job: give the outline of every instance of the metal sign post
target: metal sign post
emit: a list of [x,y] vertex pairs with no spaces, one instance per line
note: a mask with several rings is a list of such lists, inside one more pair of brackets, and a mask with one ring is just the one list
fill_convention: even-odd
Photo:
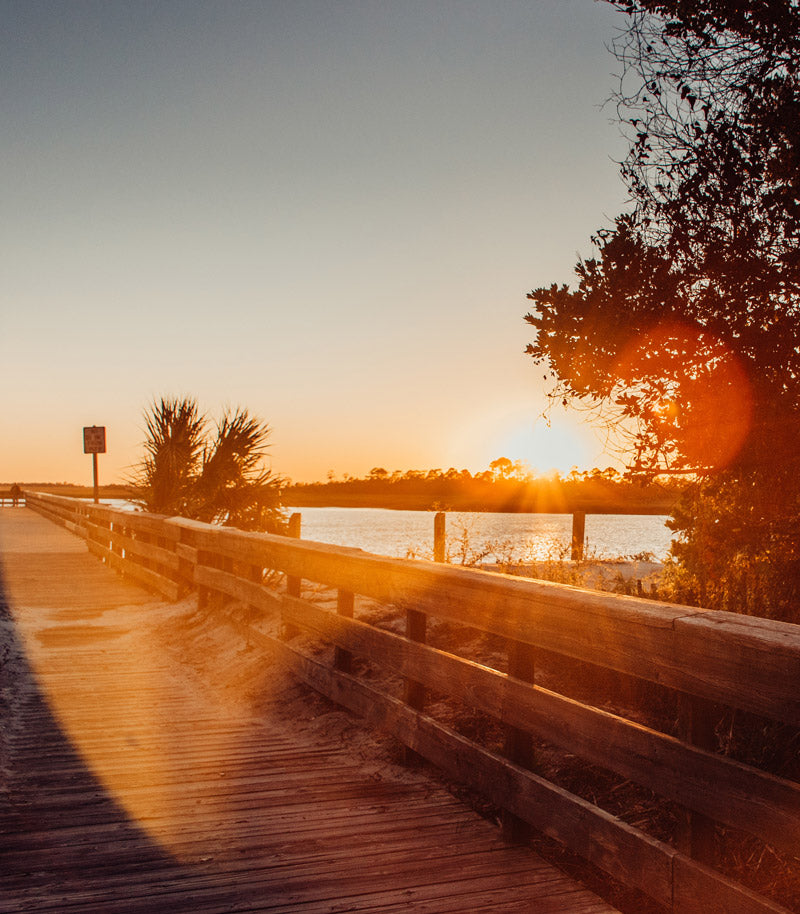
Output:
[[94,502],[99,503],[98,468],[98,464],[97,453],[106,453],[106,427],[92,426],[83,428],[84,453],[92,453],[93,463],[93,488]]

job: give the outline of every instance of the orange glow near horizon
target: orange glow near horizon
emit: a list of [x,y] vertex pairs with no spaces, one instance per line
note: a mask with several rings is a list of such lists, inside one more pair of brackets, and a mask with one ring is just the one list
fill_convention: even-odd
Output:
[[600,431],[584,421],[575,412],[555,411],[547,418],[543,415],[542,406],[520,398],[500,405],[495,404],[472,417],[459,428],[450,443],[450,464],[456,467],[459,454],[481,454],[482,462],[468,468],[474,473],[487,469],[492,461],[502,457],[525,463],[539,478],[554,473],[566,476],[573,467],[588,470],[596,466],[603,467],[617,463],[615,457],[608,452]]
[[[450,417],[450,424],[441,423],[439,428],[420,423],[413,436],[396,435],[384,441],[349,427],[338,439],[323,432],[321,444],[315,422],[304,422],[291,427],[276,422],[267,460],[274,472],[299,483],[324,482],[331,471],[338,479],[346,475],[364,477],[377,465],[389,471],[467,469],[474,474],[487,470],[491,462],[501,457],[525,463],[540,477],[556,471],[565,477],[574,466],[582,470],[617,464],[615,457],[607,452],[600,432],[573,413],[559,411],[547,419],[542,416],[543,404],[530,398],[512,398],[504,403],[490,403]],[[7,454],[0,484],[63,483],[92,486],[92,457],[82,454],[81,420],[47,428],[37,428],[16,444],[13,459]],[[98,417],[107,427],[108,453],[99,456],[99,485],[124,484],[143,451],[138,416],[106,414]]]

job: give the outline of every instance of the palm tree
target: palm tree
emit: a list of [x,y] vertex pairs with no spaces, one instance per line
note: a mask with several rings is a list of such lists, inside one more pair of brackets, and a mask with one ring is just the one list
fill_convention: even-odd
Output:
[[258,529],[273,532],[282,527],[284,518],[280,508],[280,492],[281,482],[263,463],[271,429],[267,424],[240,408],[233,412],[226,411],[217,426],[215,440],[204,447],[200,474],[196,484],[199,504],[197,518],[211,522],[231,524],[246,529]]
[[200,460],[207,421],[200,415],[194,398],[161,398],[158,402],[154,401],[145,413],[145,454],[133,480],[141,492],[139,502],[151,512],[170,515],[192,516],[193,487]]
[[279,532],[285,527],[285,517],[280,504],[280,491],[283,481],[263,464],[271,429],[263,421],[250,415],[246,409],[226,410],[211,436],[206,418],[200,414],[195,399],[184,397],[155,400],[145,413],[145,455],[133,478],[140,492],[138,503],[147,510],[156,513],[181,516],[248,529]]

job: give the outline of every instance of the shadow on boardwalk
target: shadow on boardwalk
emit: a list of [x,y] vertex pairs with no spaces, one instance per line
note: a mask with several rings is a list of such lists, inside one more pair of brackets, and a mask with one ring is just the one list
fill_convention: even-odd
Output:
[[119,878],[138,879],[176,866],[175,861],[140,828],[130,820],[126,812],[95,777],[60,726],[46,697],[39,688],[11,614],[5,583],[0,569],[0,762],[2,777],[0,788],[0,871],[3,875],[0,890],[0,910],[41,910],[46,902],[65,909],[74,902],[87,911],[89,898],[104,874],[112,873]]

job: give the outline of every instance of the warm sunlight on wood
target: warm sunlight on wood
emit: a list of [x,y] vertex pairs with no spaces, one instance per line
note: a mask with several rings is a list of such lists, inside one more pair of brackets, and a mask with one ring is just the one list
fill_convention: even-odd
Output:
[[[49,627],[42,628],[40,617],[36,634],[25,631],[29,620],[21,617],[16,621],[25,638],[26,650],[52,712],[67,739],[110,798],[125,809],[130,820],[178,861],[198,854],[213,853],[214,814],[208,810],[187,820],[196,826],[187,830],[186,813],[196,813],[203,800],[184,769],[186,756],[202,756],[203,765],[214,769],[213,778],[224,777],[224,760],[232,750],[225,730],[200,727],[198,719],[182,719],[172,708],[186,695],[186,681],[164,662],[163,653],[152,649],[134,618],[137,606],[114,607],[112,625],[108,617],[75,625],[73,633],[58,620],[65,612],[55,613]],[[115,657],[114,686],[106,681],[101,693],[97,693],[97,678],[78,673],[68,676],[70,638],[85,642],[95,629],[97,639],[113,637],[122,649]],[[224,698],[227,691],[215,689],[211,694]],[[151,699],[156,694],[163,696],[156,706]],[[165,609],[165,622],[176,612]],[[224,719],[226,708],[217,708],[220,717]]]

